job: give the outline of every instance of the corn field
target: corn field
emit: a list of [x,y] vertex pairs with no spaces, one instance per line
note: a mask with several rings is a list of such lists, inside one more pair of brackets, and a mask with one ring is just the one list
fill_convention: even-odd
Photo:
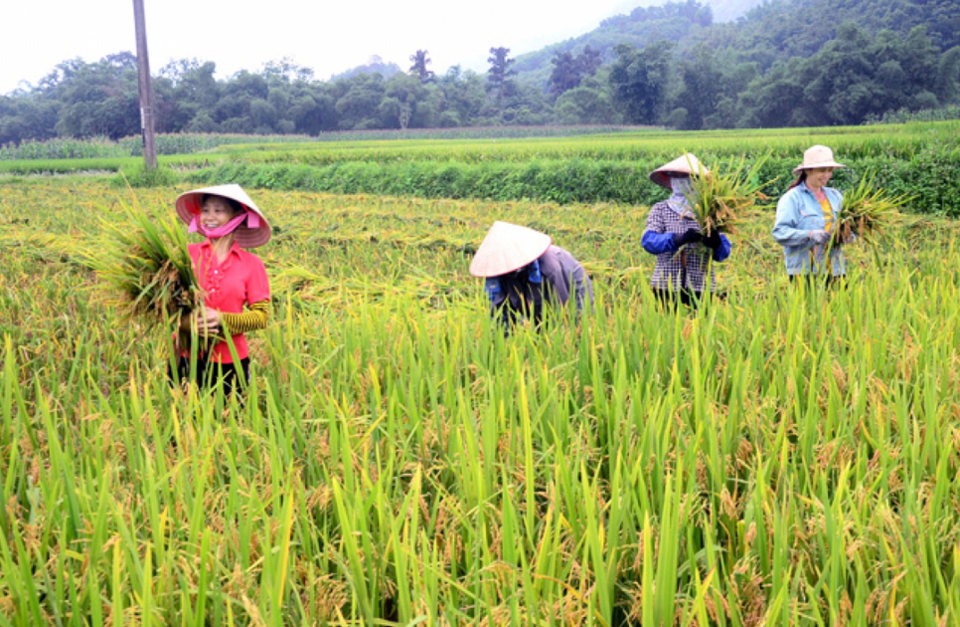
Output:
[[[167,380],[171,338],[122,320],[81,260],[103,242],[103,221],[121,220],[122,206],[170,211],[179,189],[119,190],[99,181],[39,180],[0,183],[0,625],[576,625],[711,626],[960,625],[960,249],[955,222],[904,217],[872,246],[847,247],[849,282],[841,289],[791,284],[783,274],[781,250],[771,239],[773,208],[758,208],[740,223],[729,262],[715,266],[722,298],[694,312],[659,309],[647,286],[654,262],[639,246],[648,208],[634,205],[426,200],[297,192],[251,191],[274,225],[274,239],[261,250],[273,289],[274,316],[267,330],[250,336],[254,376],[246,400],[173,389]],[[495,218],[544,230],[581,260],[595,282],[596,308],[580,321],[555,314],[541,333],[522,328],[508,339],[489,320],[482,285],[466,273],[470,258]]]

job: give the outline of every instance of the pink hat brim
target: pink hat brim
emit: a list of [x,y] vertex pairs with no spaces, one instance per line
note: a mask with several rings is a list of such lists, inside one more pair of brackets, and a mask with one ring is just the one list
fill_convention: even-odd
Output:
[[249,211],[258,215],[260,219],[260,227],[255,229],[248,228],[245,224],[238,227],[234,234],[234,238],[237,244],[243,248],[255,248],[263,245],[269,241],[272,235],[272,229],[264,214],[240,186],[236,184],[226,184],[187,191],[178,196],[175,205],[178,216],[185,224],[190,224],[194,216],[200,213],[200,200],[206,195],[215,195],[231,199],[240,203]]

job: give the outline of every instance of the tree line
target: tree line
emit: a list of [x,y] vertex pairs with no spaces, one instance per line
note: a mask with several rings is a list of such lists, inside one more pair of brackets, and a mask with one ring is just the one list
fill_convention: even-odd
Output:
[[[483,74],[455,66],[440,75],[432,72],[428,50],[415,50],[406,72],[365,71],[329,81],[316,80],[311,70],[286,60],[267,63],[260,72],[243,71],[219,80],[213,61],[181,60],[169,63],[153,78],[157,132],[165,133],[315,134],[341,130],[431,128],[503,125],[638,124],[693,129],[858,124],[895,112],[945,109],[960,102],[960,39],[951,39],[952,29],[931,30],[918,23],[904,36],[892,29],[870,30],[851,22],[840,24],[827,41],[813,41],[809,32],[797,27],[774,48],[763,32],[778,25],[776,7],[794,6],[777,1],[762,5],[742,25],[713,25],[709,7],[692,0],[636,10],[629,17],[634,25],[655,28],[686,21],[698,30],[697,39],[659,40],[639,46],[623,42],[606,51],[590,46],[554,49],[545,86],[524,78],[506,47],[490,47],[489,69]],[[0,97],[0,144],[64,137],[123,137],[140,134],[136,58],[127,51],[88,64],[79,59],[63,61],[36,85]],[[951,24],[960,9],[930,1],[941,21]],[[821,0],[796,0],[801,10],[810,12]],[[875,6],[897,5],[909,0],[875,0]],[[788,56],[783,50],[814,50],[805,56]],[[896,20],[901,14],[891,10],[885,14]],[[819,37],[823,25],[814,20]]]
[[[225,79],[216,78],[216,64],[210,61],[182,60],[165,65],[152,80],[157,131],[163,133],[318,134],[325,131],[449,127],[509,124],[534,125],[552,123],[548,95],[514,80],[508,48],[491,48],[491,69],[485,76],[456,66],[437,76],[430,69],[428,51],[420,50],[411,56],[411,71],[395,73],[387,78],[380,72],[364,73],[329,82],[316,80],[311,70],[285,60],[269,63],[259,72],[241,71]],[[139,134],[140,126],[136,57],[127,51],[88,64],[79,59],[64,61],[35,86],[0,97],[0,144],[58,137],[107,137],[112,139]]]
[[838,26],[837,35],[810,57],[795,57],[776,62],[764,73],[756,62],[739,62],[704,45],[697,48],[688,57],[677,59],[672,53],[674,43],[660,42],[642,50],[620,45],[610,76],[611,89],[627,124],[663,124],[680,129],[698,129],[854,125],[874,120],[889,112],[942,109],[958,103],[960,71],[960,45],[943,53],[932,43],[925,26],[915,26],[904,39],[888,29],[873,35],[851,22]]

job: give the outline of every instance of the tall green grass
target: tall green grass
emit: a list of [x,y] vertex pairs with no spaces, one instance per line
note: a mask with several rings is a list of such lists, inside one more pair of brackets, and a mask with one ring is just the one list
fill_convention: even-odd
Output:
[[[850,280],[845,290],[789,285],[768,240],[772,214],[759,214],[742,227],[731,261],[717,268],[728,298],[696,313],[662,311],[645,287],[653,259],[640,250],[644,209],[611,205],[559,206],[262,193],[257,200],[281,230],[262,252],[275,286],[275,317],[269,329],[251,339],[255,369],[248,401],[172,390],[163,373],[167,339],[123,322],[95,298],[100,288],[74,255],[99,236],[94,215],[111,212],[107,186],[66,184],[4,186],[0,204],[0,320],[4,321],[0,371],[0,624],[19,625],[581,624],[590,625],[952,625],[960,612],[957,412],[960,407],[957,349],[960,254],[953,223],[926,220],[922,247],[896,228],[873,250],[849,248]],[[465,242],[480,240],[493,217],[522,221],[525,215],[590,266],[597,295],[596,311],[580,322],[554,316],[540,335],[523,329],[506,341],[487,317],[480,284],[467,277]],[[143,207],[170,206],[177,190],[137,192]],[[416,238],[431,232],[451,241],[421,246]]]

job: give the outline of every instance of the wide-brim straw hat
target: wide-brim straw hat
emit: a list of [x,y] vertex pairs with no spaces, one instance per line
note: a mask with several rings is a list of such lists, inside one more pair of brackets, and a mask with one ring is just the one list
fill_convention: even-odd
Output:
[[215,195],[235,200],[245,207],[250,213],[256,214],[259,218],[259,225],[255,228],[251,228],[245,223],[241,224],[234,232],[234,238],[236,243],[243,248],[255,248],[261,246],[269,241],[273,232],[263,213],[238,184],[227,184],[198,189],[185,192],[176,199],[176,210],[178,215],[183,222],[189,225],[196,215],[200,214],[202,198],[207,195]]
[[818,168],[845,168],[846,166],[835,161],[833,152],[829,147],[821,145],[815,145],[805,150],[804,155],[803,162],[793,170],[793,174],[797,175],[804,170]]
[[654,182],[672,191],[672,187],[669,180],[670,174],[674,174],[692,176],[710,176],[710,171],[691,153],[685,153],[685,154],[659,167],[650,173],[649,178]]
[[478,277],[489,277],[500,276],[517,270],[533,262],[546,252],[553,240],[550,236],[532,229],[506,222],[496,221],[490,229],[473,258],[469,270],[472,275]]

